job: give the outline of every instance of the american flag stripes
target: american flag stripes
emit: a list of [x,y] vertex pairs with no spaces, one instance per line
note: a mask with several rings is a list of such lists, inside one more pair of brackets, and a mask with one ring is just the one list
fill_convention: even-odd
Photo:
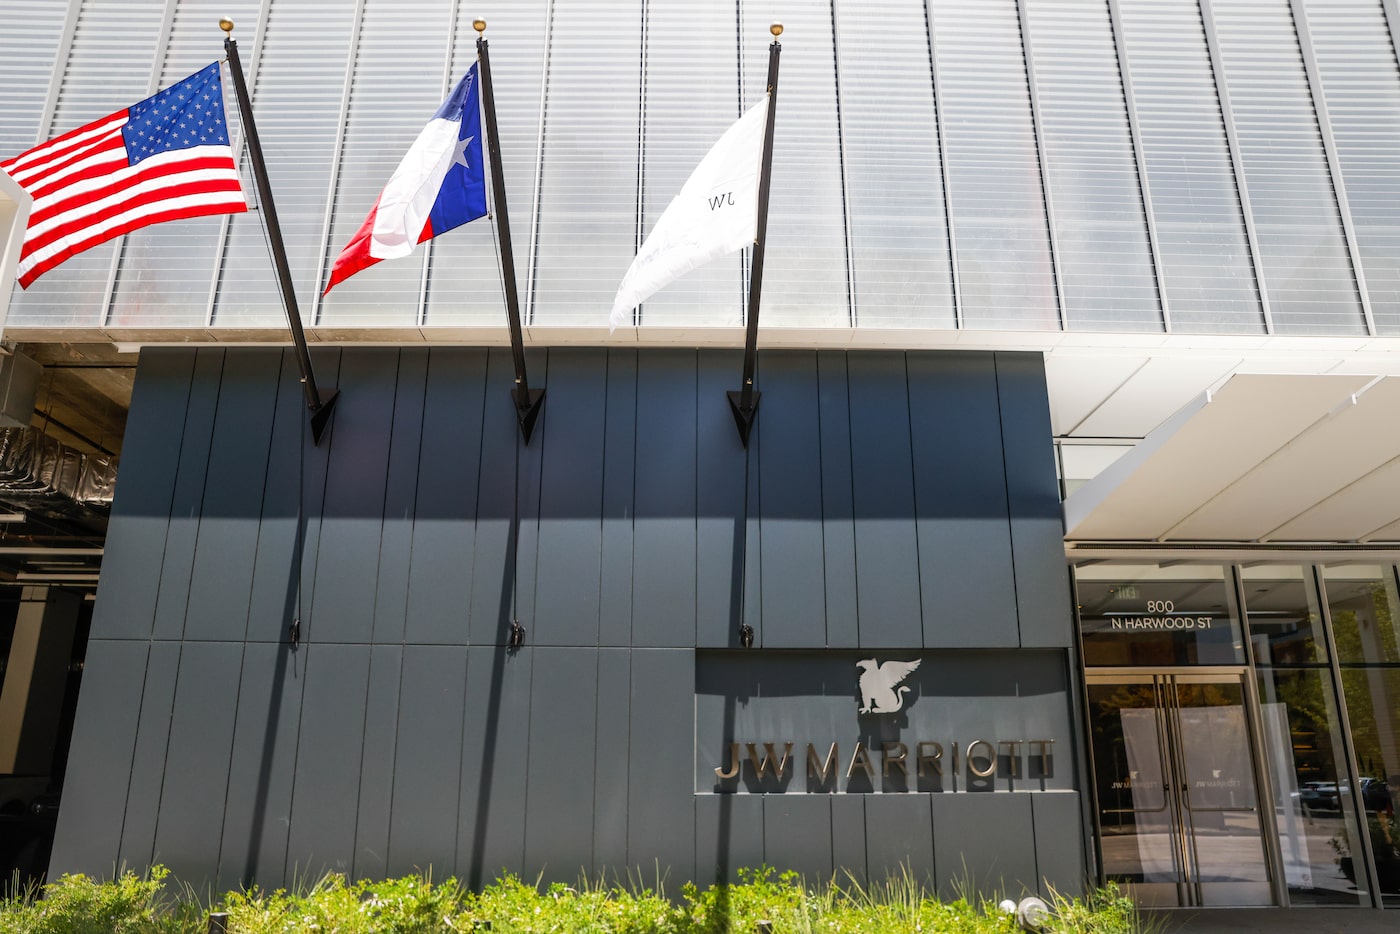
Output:
[[69,257],[119,235],[154,223],[213,214],[246,212],[248,206],[239,182],[225,118],[219,67],[218,62],[135,105],[64,134],[0,164],[34,199],[18,264],[18,282],[24,288]]

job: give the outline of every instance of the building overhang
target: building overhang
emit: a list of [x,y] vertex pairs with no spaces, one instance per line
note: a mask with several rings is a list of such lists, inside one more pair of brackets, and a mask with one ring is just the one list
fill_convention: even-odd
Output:
[[5,172],[0,171],[0,336],[4,331],[4,327],[24,236],[32,204],[32,197]]
[[1400,539],[1400,377],[1352,372],[1312,374],[1236,373],[1216,389],[1202,392],[1111,465],[1067,498],[1064,507],[1067,546],[1076,551],[1096,545],[1209,547],[1232,543],[1270,546],[1277,549],[1393,546]]

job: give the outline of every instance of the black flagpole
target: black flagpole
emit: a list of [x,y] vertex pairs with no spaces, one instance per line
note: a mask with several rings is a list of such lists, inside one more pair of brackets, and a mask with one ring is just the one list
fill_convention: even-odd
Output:
[[331,389],[324,400],[318,391],[293,285],[288,261],[256,128],[250,100],[235,41],[231,35],[234,25],[232,19],[222,18],[218,23],[226,35],[224,44],[234,84],[244,133],[262,212],[267,228],[286,312],[295,347],[307,407],[311,415],[310,419],[314,444],[318,444],[333,412],[339,391]]
[[727,393],[743,446],[747,446],[761,394],[753,389],[755,371],[759,313],[771,174],[776,94],[781,46],[778,38],[783,32],[782,24],[774,21],[769,28],[775,40],[771,43],[767,82],[768,103],[759,182],[755,238],[752,260],[742,390]]
[[493,90],[490,74],[488,46],[483,34],[486,27],[485,19],[477,18],[472,23],[478,33],[477,48],[479,58],[482,98],[485,114],[487,143],[492,181],[494,208],[497,218],[503,279],[515,373],[515,386],[511,394],[524,441],[528,445],[545,393],[543,388],[533,390],[529,388],[523,345],[523,338],[507,208],[501,156],[498,140]]

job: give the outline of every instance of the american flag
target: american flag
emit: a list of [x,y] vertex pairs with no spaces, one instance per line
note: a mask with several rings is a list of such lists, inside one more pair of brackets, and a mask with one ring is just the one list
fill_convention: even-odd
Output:
[[18,279],[22,288],[73,255],[122,234],[155,223],[212,214],[245,212],[248,208],[238,178],[225,118],[219,64],[214,64],[135,105],[53,139],[0,164],[34,199],[18,263]]

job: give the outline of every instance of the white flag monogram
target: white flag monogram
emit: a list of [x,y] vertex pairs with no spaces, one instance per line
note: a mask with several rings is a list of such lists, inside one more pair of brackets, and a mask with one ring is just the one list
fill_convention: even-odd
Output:
[[767,104],[766,97],[732,125],[708,152],[654,226],[631,265],[618,290],[610,316],[610,324],[613,329],[630,321],[630,310],[684,274],[716,258],[754,243],[757,220],[758,186]]

